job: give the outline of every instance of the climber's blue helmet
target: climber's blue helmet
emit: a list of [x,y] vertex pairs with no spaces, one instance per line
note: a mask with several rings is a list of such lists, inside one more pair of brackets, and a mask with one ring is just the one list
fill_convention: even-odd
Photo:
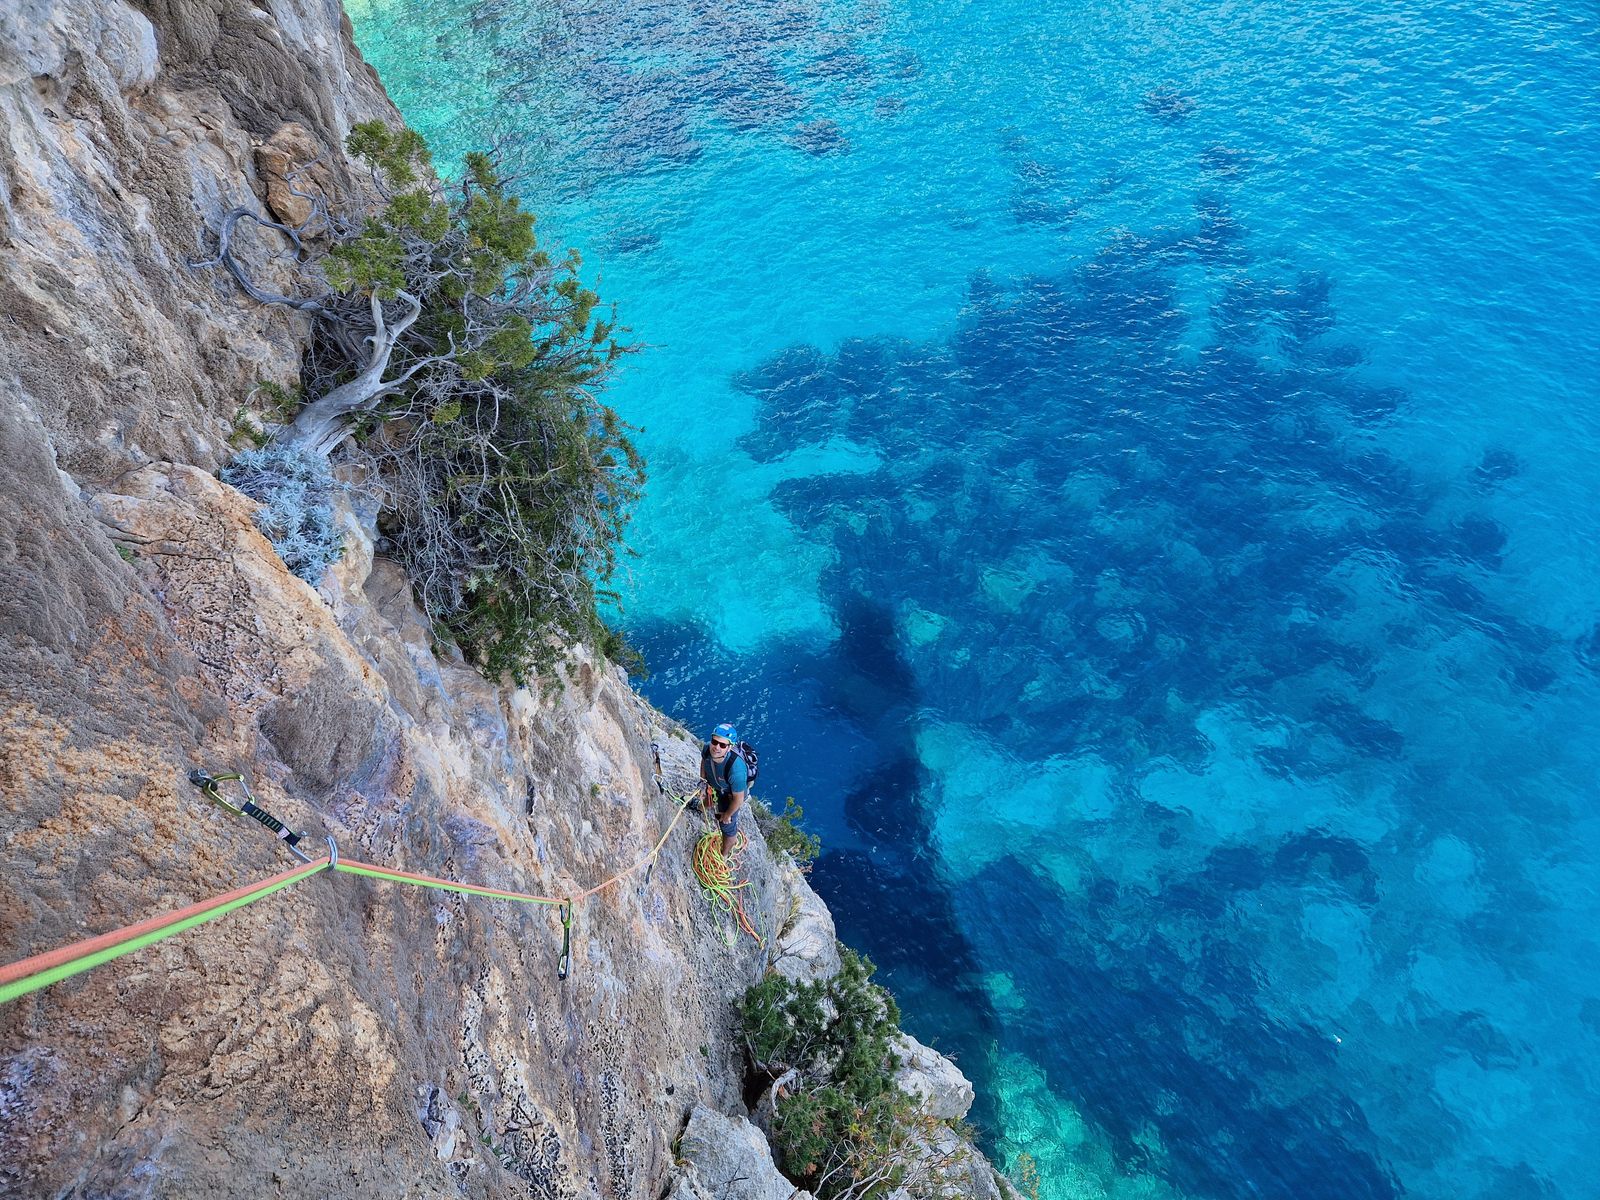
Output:
[[712,734],[712,741],[722,740],[732,745],[739,741],[736,728],[731,723],[723,723],[716,726]]

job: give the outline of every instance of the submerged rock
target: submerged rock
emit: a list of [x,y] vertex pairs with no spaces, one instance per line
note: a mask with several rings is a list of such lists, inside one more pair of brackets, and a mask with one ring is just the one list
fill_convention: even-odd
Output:
[[[253,1188],[286,1195],[734,1200],[794,1196],[743,1109],[744,1048],[731,1034],[735,1003],[769,967],[813,979],[839,970],[831,916],[796,871],[773,863],[752,820],[741,895],[769,949],[709,911],[688,864],[706,817],[680,810],[698,767],[698,742],[638,697],[620,670],[575,649],[559,680],[524,689],[488,681],[436,637],[375,532],[373,506],[353,488],[336,507],[344,555],[313,587],[292,574],[254,522],[256,504],[215,478],[240,408],[263,379],[292,385],[309,335],[303,316],[245,300],[187,262],[212,248],[220,216],[239,204],[294,222],[309,212],[287,187],[296,166],[318,158],[311,183],[357,194],[362,177],[340,148],[356,121],[400,119],[356,51],[338,8],[313,0],[132,6],[121,0],[25,0],[22,22],[0,25],[0,297],[0,549],[0,963],[69,944],[267,878],[292,864],[277,839],[212,804],[186,780],[191,769],[242,772],[259,803],[317,847],[332,837],[345,857],[546,897],[570,897],[640,861],[646,865],[574,908],[569,977],[556,976],[563,931],[558,909],[323,872],[251,906],[0,1006],[0,1194],[225,1197]],[[241,233],[264,288],[289,291],[298,271],[276,233]]]
[[836,122],[826,118],[820,118],[798,125],[790,139],[796,147],[814,156],[848,153],[850,149],[850,143]]

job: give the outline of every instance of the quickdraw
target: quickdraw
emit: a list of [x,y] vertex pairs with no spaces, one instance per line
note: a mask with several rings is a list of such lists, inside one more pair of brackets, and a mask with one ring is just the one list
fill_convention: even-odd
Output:
[[[303,835],[294,831],[266,810],[257,805],[246,781],[240,773],[232,772],[213,775],[199,769],[189,771],[189,781],[209,799],[230,813],[247,817],[262,825],[283,842],[291,854],[305,864],[312,860],[298,848]],[[244,797],[241,805],[236,806],[223,797],[219,789],[219,784],[230,781],[237,782]]]
[[572,925],[572,901],[568,899],[561,903],[560,911],[563,930],[563,941],[562,948],[558,961],[558,980],[565,980],[568,976],[570,965],[571,931]]
[[[648,886],[656,857],[685,811],[687,797],[672,796],[679,809],[651,850],[636,863],[583,892],[561,899],[490,888],[376,866],[353,860],[341,860],[337,844],[331,836],[326,838],[330,857],[318,866],[332,871],[521,902],[558,906],[564,934],[557,966],[559,980],[566,980],[570,974],[573,915],[576,902],[588,899],[643,868],[643,886]],[[242,773],[232,772],[212,774],[198,768],[189,771],[188,779],[211,801],[232,814],[249,817],[273,833],[298,860],[308,864],[312,862],[298,846],[304,837],[257,804]],[[244,797],[237,805],[223,796],[219,785],[236,781]],[[658,771],[656,782],[663,796],[668,794],[659,771],[659,747],[652,746]]]

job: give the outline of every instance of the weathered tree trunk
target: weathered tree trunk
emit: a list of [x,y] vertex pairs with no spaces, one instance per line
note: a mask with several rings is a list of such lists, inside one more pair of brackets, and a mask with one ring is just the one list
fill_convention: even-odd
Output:
[[372,409],[383,397],[433,359],[424,359],[395,379],[385,382],[384,377],[396,344],[420,315],[421,304],[415,297],[403,291],[397,294],[408,306],[408,313],[393,325],[386,324],[381,301],[375,294],[370,300],[375,330],[367,340],[372,349],[368,365],[357,377],[342,384],[305,406],[275,440],[281,445],[310,454],[327,457],[351,431],[350,416]]

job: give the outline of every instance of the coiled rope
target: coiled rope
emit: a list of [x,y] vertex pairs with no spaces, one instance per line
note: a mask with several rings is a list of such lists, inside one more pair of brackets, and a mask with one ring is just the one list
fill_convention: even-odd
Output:
[[[592,897],[652,863],[687,810],[690,797],[674,797],[677,812],[651,850],[627,868],[585,890],[563,897],[515,892],[374,865],[341,857],[332,838],[327,839],[330,855],[223,894],[147,920],[0,967],[0,1005],[217,918],[294,885],[326,869],[393,882],[538,905],[560,908],[564,937],[557,976],[565,980],[570,960],[570,935],[573,905]],[[296,845],[303,835],[284,832],[281,824],[254,804],[246,789],[247,805],[236,807],[218,798],[215,784],[226,776],[210,777],[198,772],[191,778],[206,794],[231,812],[250,816],[278,834],[300,858]]]
[[696,845],[691,858],[693,872],[713,910],[719,909],[734,916],[739,926],[764,949],[764,940],[754,928],[742,903],[741,891],[749,886],[749,881],[734,883],[736,860],[748,845],[747,835],[741,829],[729,856],[724,857],[720,849],[721,833],[713,830],[706,833]]

